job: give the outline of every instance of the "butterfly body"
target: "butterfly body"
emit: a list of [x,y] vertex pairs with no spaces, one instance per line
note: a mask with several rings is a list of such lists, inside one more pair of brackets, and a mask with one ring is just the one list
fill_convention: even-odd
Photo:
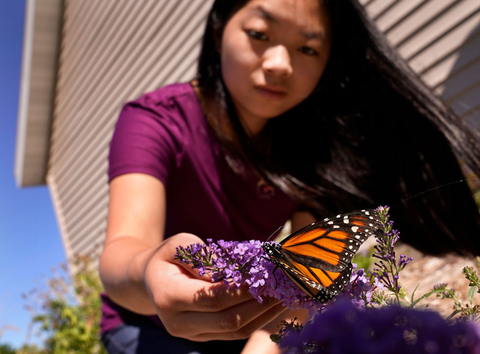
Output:
[[314,299],[320,302],[325,302],[330,300],[340,292],[350,279],[352,268],[351,260],[361,245],[381,227],[380,215],[374,210],[362,210],[345,214],[341,214],[310,224],[287,237],[278,244],[265,243],[263,247],[272,262],[279,268],[296,284],[305,292]]

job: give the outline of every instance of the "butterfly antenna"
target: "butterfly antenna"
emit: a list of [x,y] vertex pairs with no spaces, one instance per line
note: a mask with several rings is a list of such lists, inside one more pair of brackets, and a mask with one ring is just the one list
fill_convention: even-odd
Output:
[[465,182],[468,180],[466,179],[463,179],[459,180],[451,182],[434,187],[431,188],[414,195],[409,197],[405,199],[403,199],[403,201],[407,201],[418,197],[422,195],[430,192],[437,189],[446,187],[452,185]]
[[276,235],[279,231],[283,229],[284,226],[280,226],[275,232],[268,237],[267,241],[269,241],[272,237],[272,236]]
[[[272,236],[276,235],[282,228],[283,230],[283,226],[280,226],[275,232],[268,237],[267,241],[264,242],[268,242]],[[253,256],[249,258],[241,267],[242,268],[252,260],[255,256]],[[262,258],[269,260],[267,258],[263,257]]]

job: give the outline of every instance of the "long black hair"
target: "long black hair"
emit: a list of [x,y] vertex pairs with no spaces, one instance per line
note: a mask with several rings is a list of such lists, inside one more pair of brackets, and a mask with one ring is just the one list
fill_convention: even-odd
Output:
[[266,180],[289,195],[301,201],[320,217],[361,208],[387,204],[392,205],[391,214],[397,228],[402,232],[401,239],[423,252],[433,254],[452,252],[480,255],[480,216],[467,183],[449,183],[465,180],[458,160],[469,170],[480,176],[480,148],[478,142],[459,117],[431,92],[398,54],[391,48],[356,0],[323,0],[330,13],[332,26],[332,49],[327,67],[317,87],[310,97],[296,107],[269,122],[266,128],[271,139],[268,152],[259,150],[242,127],[221,77],[220,58],[216,44],[228,19],[249,0],[216,0],[208,17],[197,73],[200,91],[204,100],[207,119],[228,152],[242,157]]

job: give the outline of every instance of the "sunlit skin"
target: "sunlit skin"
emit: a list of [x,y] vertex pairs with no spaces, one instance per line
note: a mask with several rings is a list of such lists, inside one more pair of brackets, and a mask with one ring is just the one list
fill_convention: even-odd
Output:
[[261,131],[269,119],[277,116],[294,107],[307,98],[317,85],[326,66],[331,48],[331,38],[329,18],[327,10],[318,0],[251,0],[246,5],[233,15],[225,27],[220,45],[222,76],[241,120],[250,135],[256,135]]

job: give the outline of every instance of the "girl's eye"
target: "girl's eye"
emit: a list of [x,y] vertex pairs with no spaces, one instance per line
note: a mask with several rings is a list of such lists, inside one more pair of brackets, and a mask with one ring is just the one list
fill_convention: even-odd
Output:
[[319,55],[319,53],[315,50],[309,47],[304,46],[299,48],[299,50],[303,53],[307,55],[314,56]]
[[268,38],[265,33],[258,31],[252,30],[247,31],[247,33],[251,38],[255,38],[254,39],[263,41],[268,40]]

